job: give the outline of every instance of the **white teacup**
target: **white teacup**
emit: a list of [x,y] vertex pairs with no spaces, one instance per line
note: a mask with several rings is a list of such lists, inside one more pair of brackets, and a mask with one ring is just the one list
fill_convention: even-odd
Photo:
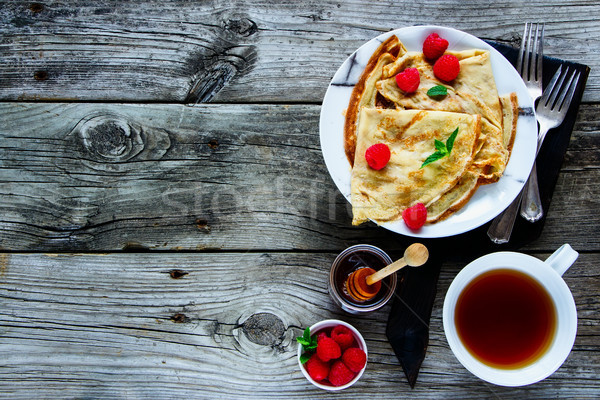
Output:
[[[445,334],[451,349],[457,358],[465,368],[478,377],[488,382],[503,386],[522,386],[537,382],[547,377],[557,370],[567,358],[573,346],[577,329],[577,314],[574,299],[568,287],[561,276],[575,261],[579,255],[566,243],[544,261],[528,255],[512,252],[499,252],[486,255],[475,260],[462,269],[452,282],[446,295],[443,308],[443,322]],[[469,351],[457,332],[455,316],[457,301],[467,285],[482,274],[498,269],[507,269],[524,273],[539,283],[545,290],[554,304],[556,320],[554,334],[546,350],[529,364],[514,368],[502,368],[482,362]]]

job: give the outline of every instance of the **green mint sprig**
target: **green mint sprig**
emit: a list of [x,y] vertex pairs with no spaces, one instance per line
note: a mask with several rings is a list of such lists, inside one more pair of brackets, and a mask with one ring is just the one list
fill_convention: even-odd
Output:
[[308,361],[313,353],[317,346],[317,341],[316,337],[311,337],[310,330],[308,326],[304,331],[302,336],[296,338],[297,342],[301,344],[303,348],[304,352],[300,358],[300,362],[303,364]]
[[437,139],[435,141],[436,152],[427,157],[423,163],[420,168],[422,168],[429,164],[449,155],[453,147],[454,142],[459,131],[458,126],[454,131],[448,138],[445,144]]
[[436,85],[428,90],[427,93],[428,96],[433,97],[444,96],[448,94],[447,89],[445,86],[441,85]]

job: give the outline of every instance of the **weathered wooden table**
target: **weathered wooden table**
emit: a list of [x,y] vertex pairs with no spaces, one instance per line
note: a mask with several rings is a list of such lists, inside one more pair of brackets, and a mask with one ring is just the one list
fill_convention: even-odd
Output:
[[[91,399],[186,398],[340,398],[310,385],[297,368],[295,338],[304,327],[326,318],[340,318],[354,324],[366,337],[370,362],[361,381],[341,394],[345,398],[600,398],[600,234],[600,136],[600,50],[598,1],[471,2],[438,2],[304,1],[285,4],[269,1],[215,1],[77,2],[0,1],[0,366],[0,397],[10,399],[53,398]],[[542,236],[522,250],[542,259],[563,243],[569,243],[582,254],[564,278],[573,292],[580,320],[575,347],[564,365],[553,376],[533,386],[511,389],[486,384],[466,371],[452,354],[443,333],[441,317],[443,298],[452,278],[471,258],[450,253],[442,269],[432,316],[429,348],[415,388],[411,390],[384,334],[389,306],[367,317],[352,317],[340,311],[328,296],[326,279],[331,262],[342,249],[354,243],[372,243],[398,258],[406,245],[402,238],[372,225],[352,228],[348,205],[329,178],[320,152],[318,124],[320,104],[333,73],[352,51],[379,33],[403,26],[432,23],[454,27],[486,39],[517,46],[524,22],[530,18],[547,22],[545,54],[591,66],[591,73]]]

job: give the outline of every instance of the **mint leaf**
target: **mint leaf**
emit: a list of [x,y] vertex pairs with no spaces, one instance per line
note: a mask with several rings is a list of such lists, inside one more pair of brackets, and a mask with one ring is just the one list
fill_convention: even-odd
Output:
[[311,357],[311,354],[310,354],[305,353],[300,356],[300,362],[303,364],[307,362]]
[[429,164],[434,162],[446,156],[447,154],[448,153],[444,154],[440,152],[436,152],[434,153],[428,157],[427,157],[423,163],[420,168],[422,168]]
[[317,348],[317,344],[316,341],[306,346],[302,346],[304,347],[304,350],[309,351],[315,350]]
[[454,142],[459,132],[459,128],[457,127],[448,138],[445,144],[437,139],[434,139],[434,144],[437,151],[426,158],[420,168],[422,168],[429,164],[449,155],[453,147]]
[[427,95],[431,97],[441,96],[445,96],[448,92],[446,87],[442,85],[438,85],[431,88],[427,91]]
[[447,153],[447,148],[446,144],[442,142],[437,139],[436,138],[434,142],[437,152],[443,153],[443,154]]
[[304,331],[302,336],[296,338],[297,342],[303,345],[304,346],[310,346],[311,344],[310,329],[307,327]]
[[446,142],[446,146],[448,154],[450,153],[453,147],[453,145],[459,130],[459,128],[457,127],[454,132],[450,135]]
[[302,336],[296,338],[297,342],[301,344],[304,350],[305,351],[309,351],[311,352],[315,350],[317,346],[317,341],[316,337],[311,337],[310,330],[311,329],[307,327],[304,331]]
[[303,338],[308,342],[312,341],[311,340],[310,329],[308,326],[304,331],[303,334]]

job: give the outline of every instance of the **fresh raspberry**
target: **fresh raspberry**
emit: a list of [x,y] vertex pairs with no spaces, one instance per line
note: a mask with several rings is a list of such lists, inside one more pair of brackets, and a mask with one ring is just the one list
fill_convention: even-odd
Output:
[[448,41],[442,38],[436,33],[431,33],[425,40],[423,44],[423,53],[427,59],[434,60],[442,56],[448,47]]
[[328,337],[322,337],[318,342],[316,352],[318,356],[323,362],[327,362],[333,359],[338,359],[341,355],[341,350],[339,345],[332,339]]
[[380,170],[386,166],[390,159],[391,155],[390,149],[386,144],[382,143],[378,143],[371,146],[367,149],[365,153],[365,157],[367,162],[370,167],[376,170]]
[[321,381],[328,378],[330,368],[328,363],[323,362],[317,355],[318,354],[313,354],[309,360],[304,364],[307,371],[309,375],[313,380],[317,381]]
[[354,344],[354,337],[351,331],[347,327],[342,325],[337,325],[339,326],[334,327],[331,333],[331,338],[338,343],[342,351],[350,347]]
[[459,60],[453,55],[449,54],[445,54],[438,59],[435,63],[433,69],[434,75],[440,80],[448,82],[454,80],[458,75],[460,71],[460,67]]
[[361,371],[364,367],[366,363],[366,356],[365,352],[361,349],[356,347],[351,347],[353,348],[349,348],[343,353],[342,358],[343,363],[352,371],[357,373]]
[[316,334],[317,343],[324,337],[328,337],[326,332],[324,331],[320,331],[320,332]]
[[403,71],[395,76],[396,81],[397,85],[400,89],[406,93],[412,93],[416,91],[419,86],[420,82],[420,77],[419,72],[417,68],[408,68]]
[[354,377],[355,375],[342,361],[338,360],[333,363],[333,364],[329,372],[328,378],[330,383],[335,386],[341,386],[346,384],[350,382]]
[[427,217],[427,210],[423,203],[418,203],[411,207],[406,209],[402,212],[402,216],[407,226],[411,229],[416,230],[422,227],[426,221]]

